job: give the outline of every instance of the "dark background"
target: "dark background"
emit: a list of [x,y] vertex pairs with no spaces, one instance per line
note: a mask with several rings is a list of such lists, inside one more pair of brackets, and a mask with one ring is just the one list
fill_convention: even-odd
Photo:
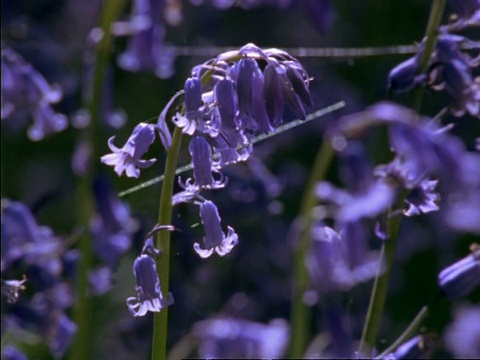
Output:
[[[223,226],[232,225],[240,236],[240,243],[230,255],[224,258],[200,259],[191,246],[202,234],[201,227],[191,227],[199,221],[196,207],[182,206],[175,209],[174,225],[183,230],[173,236],[173,248],[171,290],[177,302],[170,309],[170,344],[184,335],[195,321],[205,319],[221,312],[265,323],[276,317],[288,318],[292,259],[289,227],[297,212],[309,169],[321,141],[323,128],[343,114],[352,113],[387,97],[387,76],[390,69],[408,55],[386,55],[358,58],[299,58],[313,79],[311,87],[316,110],[343,99],[347,103],[344,109],[256,145],[254,153],[272,173],[283,190],[277,197],[269,195],[268,188],[247,164],[239,164],[225,170],[231,181],[227,188],[207,195],[219,206]],[[324,31],[318,28],[308,12],[296,0],[287,10],[265,5],[248,11],[238,8],[220,10],[208,5],[194,6],[183,0],[183,23],[177,27],[168,27],[167,43],[180,46],[208,46],[239,47],[251,41],[261,47],[295,48],[302,47],[376,47],[413,44],[423,37],[428,17],[430,1],[344,1],[332,1],[331,25]],[[73,1],[38,0],[34,2],[2,1],[2,42],[18,51],[52,83],[60,83],[65,91],[65,99],[55,108],[69,115],[81,107],[82,61],[86,51],[86,37],[90,29],[98,24],[98,1],[92,1],[81,6]],[[79,131],[72,128],[39,142],[31,142],[26,135],[26,125],[15,126],[2,121],[1,164],[2,197],[24,202],[32,208],[39,224],[50,226],[58,234],[67,238],[74,232],[77,220],[76,207],[72,200],[77,179],[70,169],[71,158]],[[436,292],[436,276],[440,269],[468,253],[468,245],[475,240],[472,235],[458,233],[444,227],[441,212],[403,221],[396,262],[380,336],[386,347],[402,332],[421,307],[432,299]],[[133,321],[125,304],[125,298],[134,294],[134,279],[130,268],[141,246],[140,237],[135,248],[123,259],[116,275],[116,284],[110,293],[96,300],[96,353],[98,358],[141,358],[149,352],[151,315]],[[125,39],[117,39],[111,61],[115,81],[114,94],[115,107],[125,109],[129,122],[120,131],[105,127],[102,135],[105,139],[116,134],[116,145],[122,144],[138,122],[156,117],[173,94],[182,87],[191,67],[207,59],[200,57],[179,57],[175,63],[176,72],[172,78],[164,80],[145,72],[127,73],[116,66],[115,57],[125,47]],[[155,223],[160,189],[159,184],[124,197],[135,215],[139,217],[147,229]],[[156,142],[146,157],[161,157],[159,162],[142,173],[140,179],[118,178],[109,167],[103,166],[100,171],[110,178],[119,192],[161,174],[163,166],[163,148]],[[355,337],[359,339],[371,283],[357,287],[345,296]],[[426,332],[440,334],[451,319],[451,304],[443,300],[432,312],[425,325]],[[391,157],[383,132],[375,131],[366,138],[367,145],[377,163],[388,161]],[[474,119],[448,119],[458,123],[456,132],[465,138],[468,147],[473,148],[473,133],[480,133],[478,120],[474,126],[474,132],[464,133]],[[426,93],[424,112],[432,117],[442,107],[441,98]],[[314,308],[313,326],[322,331],[321,311]],[[392,98],[408,106],[413,105],[409,94]],[[243,307],[231,304],[240,295],[247,299]],[[101,155],[109,152],[106,141],[99,145]],[[336,162],[330,170],[330,178],[336,182]],[[477,290],[470,299],[478,302],[480,294]],[[280,204],[280,213],[268,211]],[[448,357],[448,353],[439,349],[438,356]],[[38,355],[40,350],[33,347],[29,351]]]

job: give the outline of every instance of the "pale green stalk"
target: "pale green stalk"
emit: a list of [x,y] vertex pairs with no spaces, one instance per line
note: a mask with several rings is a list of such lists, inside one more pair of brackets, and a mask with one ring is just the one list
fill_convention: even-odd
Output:
[[[380,322],[384,307],[388,289],[388,285],[391,269],[393,265],[393,260],[398,239],[398,235],[401,217],[397,215],[393,217],[389,217],[387,221],[387,239],[383,244],[380,256],[385,268],[383,273],[379,272],[375,279],[371,295],[369,306],[360,344],[359,352],[364,355],[369,355],[375,346]],[[420,61],[418,73],[425,72],[428,67],[430,58],[436,44],[438,35],[438,31],[445,6],[445,0],[434,0],[432,4],[431,10],[426,32],[426,37],[425,46]],[[423,88],[419,88],[415,95],[415,107],[417,111],[420,109],[423,96]],[[403,203],[404,195],[402,195],[397,203],[397,207],[402,207]]]
[[290,351],[289,356],[292,358],[299,358],[304,354],[309,336],[309,330],[310,310],[304,301],[304,295],[308,287],[309,276],[305,264],[305,260],[310,248],[310,231],[313,221],[312,215],[313,209],[317,203],[317,198],[315,194],[315,185],[324,179],[334,154],[329,139],[325,137],[315,160],[303,197],[300,210],[300,234],[294,245],[294,262],[293,287],[291,303],[291,332]]
[[[180,128],[176,127],[173,134],[172,143],[167,153],[167,158],[165,168],[159,207],[158,223],[161,225],[168,225],[171,223],[173,207],[172,202],[175,171],[177,165],[179,152],[181,147],[182,133]],[[168,306],[159,312],[154,313],[154,325],[152,343],[152,360],[162,360],[166,359],[167,345],[168,315]],[[162,253],[157,262],[158,273],[161,280],[162,293],[165,298],[168,298],[169,288],[170,266],[170,231],[159,231],[157,237],[157,247]]]
[[[92,191],[93,178],[98,167],[98,161],[93,161],[92,167],[88,169],[86,174],[78,178],[76,193],[76,199],[79,217],[78,221],[81,225],[83,230],[79,240],[79,248],[81,255],[77,270],[76,301],[73,311],[73,317],[77,327],[77,332],[69,354],[69,358],[82,360],[91,358],[91,353],[94,331],[93,327],[94,311],[92,300],[88,294],[89,283],[88,278],[88,272],[92,265],[93,257],[89,232],[89,222],[94,210]],[[117,19],[123,8],[124,0],[106,0],[104,5],[101,22],[101,28],[103,32],[103,37],[97,47],[91,98],[86,99],[86,105],[91,117],[89,126],[80,133],[81,140],[89,145],[93,158],[98,159],[95,149],[95,145],[103,142],[99,130],[101,101],[105,69],[110,57],[111,44],[110,27],[113,21]]]

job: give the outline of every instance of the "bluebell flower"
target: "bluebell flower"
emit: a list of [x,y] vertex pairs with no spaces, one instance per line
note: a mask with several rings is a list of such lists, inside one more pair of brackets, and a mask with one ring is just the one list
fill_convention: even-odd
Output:
[[[212,159],[212,151],[210,146],[205,138],[200,136],[193,136],[189,144],[189,149],[192,159],[195,185],[201,188],[213,189],[217,189],[225,186],[224,176],[219,171],[215,170],[217,167],[216,163]],[[213,175],[214,173],[218,174],[219,179],[215,180]]]
[[477,243],[472,246],[472,253],[464,258],[449,266],[441,271],[438,276],[438,283],[443,293],[449,298],[454,298],[452,299],[461,298],[467,296],[473,291],[480,286],[480,247]]
[[173,75],[173,63],[175,59],[175,53],[166,47],[164,41],[166,30],[164,15],[165,6],[167,2],[164,0],[134,0],[132,14],[130,21],[126,22],[119,22],[115,24],[114,33],[121,35],[130,35],[128,41],[126,50],[119,56],[118,61],[119,66],[124,69],[132,72],[143,71],[151,71],[160,78],[167,78]]
[[456,308],[453,321],[446,329],[444,333],[444,339],[446,347],[455,358],[462,359],[475,359],[480,357],[480,307],[476,304],[464,304]]
[[36,264],[49,273],[49,269],[53,269],[55,273],[59,273],[55,269],[61,268],[60,258],[65,249],[59,238],[55,237],[51,229],[47,227],[39,226],[28,208],[23,204],[19,202],[11,202],[5,201],[6,205],[3,209],[2,214],[2,271],[9,268],[15,263],[20,261],[30,265]]
[[[312,283],[316,291],[321,295],[331,292],[340,292],[347,291],[358,283],[367,281],[374,277],[380,269],[380,265],[377,258],[366,256],[366,253],[362,254],[351,254],[350,241],[347,243],[346,238],[353,235],[352,233],[340,234],[333,229],[322,224],[316,224],[312,229],[312,248],[306,259],[306,265],[309,272]],[[354,241],[354,236],[350,239]]]
[[138,178],[140,174],[140,170],[151,166],[157,159],[143,160],[140,158],[147,152],[149,147],[153,142],[155,138],[155,127],[156,126],[144,123],[140,123],[135,128],[132,134],[127,141],[125,145],[121,148],[116,147],[113,143],[115,136],[111,137],[109,140],[109,147],[113,152],[113,153],[102,156],[101,161],[107,165],[114,166],[115,173],[117,173],[120,177],[125,170],[127,176]]
[[69,348],[75,335],[77,328],[75,324],[68,317],[65,313],[65,309],[61,305],[63,299],[57,299],[47,292],[40,292],[35,294],[29,302],[19,301],[13,306],[9,313],[5,315],[5,319],[6,327],[15,331],[15,329],[24,329],[35,333],[42,337],[49,346],[50,350],[56,359],[62,357]]
[[7,280],[1,279],[1,289],[2,297],[6,298],[7,302],[11,303],[15,303],[17,300],[19,295],[19,291],[25,290],[25,285],[24,285],[27,280],[27,279],[24,275],[22,280]]
[[448,197],[445,201],[446,205],[444,209],[444,218],[447,224],[453,228],[460,231],[469,232],[475,234],[480,234],[480,223],[478,220],[478,215],[480,212],[480,154],[473,152],[464,153],[458,160],[459,166],[459,172],[461,175],[461,180],[456,187],[451,190]]
[[439,210],[437,203],[441,197],[434,190],[439,180],[427,180],[427,179],[420,182],[418,186],[412,189],[406,197],[405,201],[409,207],[404,211],[404,216],[409,216],[418,215],[422,213],[426,213]]
[[62,114],[55,112],[51,105],[59,102],[63,96],[61,88],[55,85],[50,85],[44,77],[30,64],[18,54],[11,49],[7,47],[2,49],[2,92],[1,115],[2,119],[12,118],[17,122],[23,122],[31,117],[34,121],[33,125],[28,129],[28,135],[31,140],[38,141],[53,134],[64,130],[68,124],[67,118]]
[[131,218],[128,207],[118,199],[111,186],[105,178],[97,178],[94,182],[94,195],[97,213],[92,217],[90,224],[90,230],[93,235],[93,249],[95,254],[112,270],[117,266],[120,258],[130,247],[132,235],[138,230],[138,225],[135,220]]
[[155,261],[151,256],[143,254],[136,258],[133,267],[136,280],[136,284],[137,297],[129,297],[126,301],[130,311],[135,316],[144,316],[149,311],[154,312],[158,312],[173,303],[173,298],[170,293],[168,299],[165,299],[161,293],[160,284]]
[[395,92],[402,92],[409,91],[418,85],[427,84],[434,90],[441,90],[445,89],[449,95],[453,98],[454,103],[451,108],[453,116],[460,116],[466,113],[476,117],[480,116],[480,87],[474,79],[472,68],[478,65],[478,60],[474,60],[464,53],[460,51],[459,46],[462,42],[469,42],[466,38],[445,33],[439,35],[435,50],[431,57],[428,70],[422,74],[418,74],[420,57],[424,50],[424,42],[419,46],[419,50],[417,54],[396,66],[389,74],[389,89]]
[[28,359],[25,354],[15,347],[7,344],[2,350],[2,352],[1,356],[2,360],[28,360]]
[[127,298],[126,303],[133,316],[143,316],[149,311],[154,312],[158,312],[169,305],[173,304],[173,297],[169,292],[167,300],[164,298],[160,287],[160,280],[158,275],[155,258],[151,256],[157,252],[152,252],[152,248],[154,249],[152,238],[148,238],[142,251],[142,254],[136,258],[132,269],[136,279],[136,286],[137,296]]
[[275,319],[266,324],[259,323],[245,320],[230,318],[218,318],[216,319],[204,320],[196,323],[193,328],[193,335],[200,340],[198,355],[203,358],[279,358],[284,355],[289,336],[289,330],[287,322],[282,319]]
[[88,278],[90,287],[89,289],[91,294],[95,296],[100,296],[105,294],[111,289],[113,281],[113,273],[112,269],[107,266],[102,266],[97,268],[91,269],[88,272]]
[[363,218],[373,218],[386,210],[394,201],[396,190],[390,183],[381,178],[376,179],[373,175],[373,169],[367,160],[366,155],[362,147],[357,142],[356,146],[351,145],[343,149],[341,153],[343,180],[347,185],[347,189],[341,189],[327,182],[322,182],[317,185],[315,190],[318,197],[323,200],[336,205],[333,209],[333,215],[338,221],[347,223],[354,222]]
[[195,243],[194,246],[195,251],[203,258],[207,258],[215,251],[218,255],[223,256],[229,253],[238,242],[238,237],[233,228],[229,226],[227,227],[228,231],[226,235],[224,233],[221,227],[221,220],[217,208],[213,202],[207,200],[200,205],[200,215],[205,232],[202,243]]
[[[466,26],[469,21],[473,24],[480,19],[480,0],[450,0],[446,2],[453,13],[450,19],[454,21],[454,28],[458,30]],[[452,27],[452,25],[449,26]]]
[[425,336],[419,335],[409,340],[402,344],[392,353],[387,354],[382,358],[385,360],[395,360],[414,359],[418,359],[429,358],[432,351],[432,347],[429,340]]

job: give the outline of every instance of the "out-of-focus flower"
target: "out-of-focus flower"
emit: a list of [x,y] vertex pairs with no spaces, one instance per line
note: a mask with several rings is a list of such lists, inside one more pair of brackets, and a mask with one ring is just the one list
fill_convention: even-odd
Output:
[[444,340],[447,348],[456,358],[463,359],[476,359],[480,357],[480,307],[478,305],[461,305],[456,309],[453,323],[448,326],[444,334]]
[[451,16],[451,20],[454,21],[454,29],[460,29],[465,26],[470,22],[474,23],[480,20],[480,0],[450,0],[446,2],[453,12],[453,15]]
[[67,259],[70,253],[59,238],[54,235],[50,228],[39,226],[28,208],[20,202],[5,201],[2,210],[2,277],[11,277],[7,274],[21,268],[28,278],[29,289],[36,291],[32,297],[25,295],[17,298],[16,291],[21,289],[25,280],[13,282],[2,280],[2,294],[5,286],[10,287],[12,300],[18,300],[14,303],[9,305],[6,312],[2,314],[2,320],[7,328],[15,335],[21,337],[24,331],[40,336],[49,346],[51,351],[55,357],[62,357],[69,347],[76,331],[76,325],[66,316],[66,311],[72,304],[73,300],[72,291],[65,277]]
[[32,332],[42,337],[48,345],[54,357],[59,358],[63,356],[70,346],[72,342],[77,329],[76,325],[71,321],[65,313],[65,308],[61,305],[61,300],[54,297],[62,294],[55,292],[40,292],[35,294],[31,300],[27,302],[20,299],[5,316],[5,326],[15,334],[18,332],[20,336],[22,330]]
[[436,202],[439,200],[439,194],[434,191],[435,188],[439,180],[422,180],[417,187],[413,188],[407,196],[406,195],[405,201],[409,207],[404,211],[404,216],[409,216],[418,215],[422,213],[426,213],[439,210],[439,208]]
[[332,203],[337,206],[334,210],[334,218],[341,222],[354,222],[363,218],[373,218],[389,208],[394,199],[396,189],[387,182],[382,179],[375,179],[373,175],[373,169],[366,158],[366,154],[359,143],[352,144],[341,150],[342,168],[342,180],[347,183],[348,189],[341,189],[327,182],[321,182],[316,187],[316,195],[321,199]]
[[[325,294],[329,292],[337,292],[346,291],[358,283],[367,281],[374,277],[378,272],[380,266],[378,259],[374,259],[362,251],[355,253],[355,249],[350,247],[343,235],[329,227],[321,224],[318,224],[312,228],[312,251],[307,255],[306,263],[312,283],[319,294]],[[347,236],[353,236],[351,231],[345,234]]]
[[162,0],[135,0],[132,4],[133,8],[130,20],[126,22],[119,22],[115,23],[112,29],[113,33],[117,35],[129,35],[126,51],[119,56],[118,61],[119,66],[124,69],[132,72],[143,71],[151,71],[160,78],[169,78],[173,73],[173,63],[175,59],[175,53],[166,47],[164,41],[166,32],[165,17],[165,6],[168,1]]
[[446,199],[446,205],[444,215],[445,220],[450,226],[456,230],[480,234],[480,221],[478,221],[480,210],[480,154],[474,152],[470,152],[462,155],[458,160],[461,177],[461,182],[453,190]]
[[195,251],[203,258],[209,257],[214,251],[221,256],[228,254],[238,242],[238,237],[233,228],[232,229],[229,225],[227,234],[225,235],[221,227],[221,220],[217,208],[213,202],[207,200],[200,205],[200,214],[205,233],[202,243],[195,243],[194,246]]
[[35,122],[28,130],[28,135],[31,140],[38,141],[50,135],[64,130],[68,126],[67,118],[63,114],[57,113],[53,110],[52,105],[59,102],[62,98],[62,91],[60,87],[48,84],[45,78],[30,64],[18,54],[11,49],[7,47],[2,49],[1,64],[2,62],[2,78],[1,82],[2,90],[1,115],[1,119],[10,119],[17,122],[22,122],[31,117]]
[[464,258],[449,266],[441,271],[438,276],[438,283],[443,293],[449,298],[455,299],[467,296],[473,291],[480,286],[480,245],[474,244],[472,247],[472,253]]
[[136,221],[130,217],[129,210],[127,206],[115,195],[111,186],[105,178],[97,178],[94,183],[94,194],[97,212],[92,218],[90,226],[93,237],[93,249],[95,253],[110,269],[114,269],[118,264],[120,256],[126,252],[130,246],[131,238],[138,227]]
[[429,358],[432,351],[432,347],[428,338],[424,336],[420,335],[409,340],[402,344],[392,353],[387,354],[382,358],[385,360],[393,360],[416,359],[420,359]]
[[132,315],[138,317],[143,316],[149,311],[154,312],[158,312],[169,305],[173,304],[173,297],[169,292],[167,300],[164,298],[160,287],[160,281],[157,270],[155,258],[153,258],[151,249],[154,248],[152,238],[148,238],[146,241],[141,255],[136,258],[133,266],[133,270],[136,280],[136,286],[137,296],[127,298],[126,303]]
[[28,360],[28,359],[25,354],[13,346],[11,345],[7,345],[2,349],[2,353],[1,356],[3,360]]
[[469,42],[466,38],[459,36],[444,33],[439,36],[435,50],[432,55],[429,63],[429,67],[426,73],[418,74],[420,58],[424,50],[424,42],[419,47],[419,51],[414,57],[410,58],[396,66],[390,73],[388,78],[390,90],[397,93],[409,91],[416,86],[423,84],[428,84],[434,90],[445,90],[455,102],[451,108],[453,116],[461,116],[466,113],[476,117],[480,116],[480,86],[475,80],[472,72],[472,68],[478,65],[479,61],[471,58],[466,54],[459,50],[459,45],[464,42]]
[[150,124],[140,123],[135,128],[132,134],[127,141],[125,145],[121,148],[116,147],[113,143],[115,136],[111,137],[109,140],[109,146],[113,153],[102,156],[101,161],[107,165],[114,166],[115,173],[117,173],[120,177],[125,170],[127,176],[138,178],[140,174],[140,170],[151,166],[157,159],[143,160],[141,158],[147,151],[149,147],[153,142],[155,138],[155,126]]
[[269,324],[263,324],[245,320],[230,318],[220,318],[201,321],[195,324],[192,331],[194,336],[200,339],[200,343],[198,352],[200,357],[205,358],[278,358],[283,356],[288,342],[289,334],[289,330],[287,322],[281,319],[272,320]]

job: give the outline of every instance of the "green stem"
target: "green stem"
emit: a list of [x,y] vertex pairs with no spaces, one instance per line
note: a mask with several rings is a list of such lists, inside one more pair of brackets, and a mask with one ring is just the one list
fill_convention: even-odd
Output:
[[[419,63],[417,74],[422,74],[427,71],[430,61],[431,55],[435,48],[438,36],[438,31],[445,8],[446,0],[433,0],[425,35],[426,39],[424,48]],[[416,89],[414,103],[414,109],[418,112],[420,111],[423,98],[424,87],[420,87]]]
[[[159,225],[169,225],[171,221],[173,208],[172,201],[175,173],[178,161],[178,157],[181,147],[182,133],[180,128],[176,127],[173,134],[171,147],[168,149],[160,200],[158,220]],[[152,360],[163,360],[166,358],[167,346],[168,306],[161,311],[154,314],[154,324],[152,344]],[[157,261],[157,265],[162,287],[162,293],[165,298],[168,298],[169,288],[170,264],[170,231],[159,231],[157,237],[157,248],[163,252]]]
[[[387,221],[387,238],[382,247],[380,256],[380,260],[385,270],[380,269],[375,279],[372,291],[366,318],[359,349],[360,354],[365,355],[370,355],[372,350],[375,346],[379,326],[385,303],[390,275],[393,263],[394,256],[397,243],[401,216],[397,215]],[[404,196],[401,196],[397,206],[403,207]]]
[[324,179],[329,166],[333,157],[334,152],[330,144],[329,139],[324,138],[322,145],[316,157],[304,195],[302,200],[300,212],[300,232],[298,241],[294,246],[294,280],[291,304],[291,329],[290,358],[300,358],[303,354],[306,348],[308,337],[309,308],[305,303],[303,298],[304,294],[307,290],[309,276],[305,264],[305,258],[308,253],[310,246],[310,229],[313,223],[312,212],[314,207],[317,203],[317,198],[314,193],[315,185],[320,181]]
[[[94,332],[92,326],[94,317],[92,300],[88,294],[89,283],[88,278],[88,271],[91,267],[94,259],[91,247],[91,241],[88,231],[91,214],[95,211],[91,192],[94,175],[99,166],[99,161],[93,161],[92,165],[83,176],[79,177],[76,192],[76,202],[78,207],[79,221],[82,227],[82,232],[78,246],[81,252],[81,256],[77,271],[77,282],[76,286],[77,300],[73,310],[73,317],[77,327],[77,332],[69,355],[70,359],[90,359]],[[124,1],[107,0],[103,9],[101,23],[103,37],[96,50],[96,58],[92,88],[92,92],[89,98],[86,98],[86,105],[91,117],[89,125],[80,135],[80,139],[90,147],[93,159],[98,159],[95,144],[105,143],[100,135],[100,112],[105,69],[110,57],[111,40],[110,31],[111,23],[117,19],[123,8]]]
[[404,332],[396,339],[394,343],[393,343],[378,356],[374,359],[382,359],[388,354],[394,351],[402,344],[412,337],[417,332],[421,325],[428,315],[429,309],[427,306],[424,306],[416,316]]
[[[369,355],[375,346],[379,326],[385,303],[388,288],[388,284],[398,237],[398,233],[401,217],[396,216],[388,220],[387,227],[387,233],[388,237],[381,250],[381,260],[386,268],[383,273],[379,272],[375,279],[366,318],[359,349],[359,352],[364,355]],[[419,64],[418,73],[424,73],[427,69],[429,65],[431,55],[435,48],[438,36],[438,30],[444,10],[446,0],[433,0],[425,36],[426,38],[424,47]],[[420,110],[423,98],[423,88],[417,88],[415,95],[414,106],[417,111]],[[399,198],[398,207],[403,207],[403,201],[405,194]]]

